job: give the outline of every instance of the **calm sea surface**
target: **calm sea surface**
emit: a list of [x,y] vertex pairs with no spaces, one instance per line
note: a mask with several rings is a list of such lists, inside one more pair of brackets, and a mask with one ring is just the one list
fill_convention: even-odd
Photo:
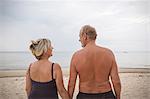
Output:
[[[0,52],[0,68],[1,70],[10,69],[27,69],[27,68],[31,62],[36,61],[36,60],[33,55],[29,52]],[[116,52],[114,53],[116,58],[117,63],[120,68],[150,68],[150,52]],[[52,60],[54,62],[56,62],[60,64],[62,68],[68,68],[71,60],[71,58],[73,54],[73,52],[53,52],[53,56],[49,59]]]

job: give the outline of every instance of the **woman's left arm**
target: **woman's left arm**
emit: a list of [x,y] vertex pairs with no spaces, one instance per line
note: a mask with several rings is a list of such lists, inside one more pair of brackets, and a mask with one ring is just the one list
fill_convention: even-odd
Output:
[[56,73],[56,82],[57,88],[59,93],[62,98],[63,99],[69,99],[69,97],[68,93],[65,88],[64,86],[63,79],[62,71],[60,66],[58,65],[60,64],[55,64],[54,70],[56,71],[55,75]]

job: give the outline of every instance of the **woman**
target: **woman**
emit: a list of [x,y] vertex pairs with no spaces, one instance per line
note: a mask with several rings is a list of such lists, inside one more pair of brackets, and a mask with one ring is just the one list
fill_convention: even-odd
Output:
[[52,55],[52,51],[53,47],[52,48],[50,40],[46,39],[39,39],[36,41],[32,41],[32,44],[30,45],[30,49],[32,53],[35,57],[38,60],[30,64],[29,68],[26,75],[26,90],[28,97],[28,99],[58,99],[57,89],[62,99],[69,99],[69,96],[65,88],[64,87],[62,73],[60,65],[56,63],[54,63],[48,60]]

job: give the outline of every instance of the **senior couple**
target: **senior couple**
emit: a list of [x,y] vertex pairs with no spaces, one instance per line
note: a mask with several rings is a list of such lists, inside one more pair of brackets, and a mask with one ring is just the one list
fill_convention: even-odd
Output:
[[76,97],[76,99],[120,99],[121,87],[120,79],[118,73],[118,69],[113,52],[109,49],[96,45],[95,41],[97,36],[97,34],[95,28],[89,25],[85,25],[81,28],[79,36],[79,40],[81,43],[83,48],[82,49],[75,52],[72,57],[70,65],[70,73],[68,85],[68,90],[65,89],[63,81],[63,77],[61,67],[58,63],[54,63],[51,61],[47,59],[52,56],[52,52],[53,46],[52,48],[50,40],[46,39],[39,39],[35,41],[32,41],[32,43],[29,48],[34,56],[36,57],[37,61],[31,63],[27,71],[26,76],[26,90],[28,98],[29,99],[58,99],[58,92],[62,99],[73,99],[73,95],[75,88],[77,76],[79,76],[79,91]]

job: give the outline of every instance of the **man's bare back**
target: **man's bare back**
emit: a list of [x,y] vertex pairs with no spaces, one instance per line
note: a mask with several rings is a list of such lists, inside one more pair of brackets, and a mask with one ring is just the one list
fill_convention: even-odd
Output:
[[87,46],[83,49],[75,53],[74,59],[76,64],[75,66],[79,75],[80,78],[79,87],[80,85],[79,89],[81,92],[92,93],[100,93],[107,92],[111,90],[111,87],[109,81],[109,76],[111,69],[113,59],[113,55],[110,50],[94,45],[90,45],[88,46]]
[[[79,37],[80,37],[79,41],[80,41],[83,48],[84,49],[78,50],[80,51],[75,52],[72,58],[70,66],[70,75],[68,87],[68,91],[71,98],[72,99],[75,87],[76,81],[77,76],[79,76],[79,91],[77,99],[82,99],[82,93],[94,94],[98,93],[101,97],[104,97],[99,93],[103,93],[108,95],[110,99],[115,99],[115,98],[111,90],[113,89],[116,95],[116,99],[120,99],[121,85],[118,73],[118,68],[116,63],[115,58],[112,51],[106,48],[101,47],[97,45],[96,44],[95,42],[97,34],[94,28],[88,25],[85,25],[85,26],[81,28]],[[87,94],[84,98],[85,99],[89,98]],[[93,95],[89,95],[94,99],[100,99],[98,98],[93,98]],[[110,81],[110,79],[112,84],[111,86]]]

